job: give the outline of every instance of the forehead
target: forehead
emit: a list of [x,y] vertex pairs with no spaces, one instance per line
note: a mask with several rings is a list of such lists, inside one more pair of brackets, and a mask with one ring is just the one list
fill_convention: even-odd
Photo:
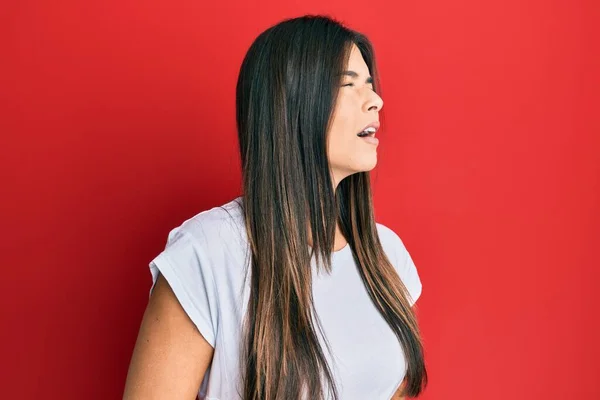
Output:
[[352,47],[348,61],[347,68],[345,69],[357,72],[360,75],[369,76],[369,71],[368,67],[365,62],[359,49],[355,44],[352,44]]

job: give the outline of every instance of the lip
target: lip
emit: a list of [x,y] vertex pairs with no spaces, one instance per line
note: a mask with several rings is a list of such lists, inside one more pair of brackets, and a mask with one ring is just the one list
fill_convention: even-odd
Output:
[[375,128],[376,132],[374,134],[376,133],[380,126],[380,122],[378,121],[373,121],[361,129],[358,133],[362,132],[366,129],[370,127],[371,127]]
[[363,140],[370,144],[377,146],[379,142],[379,139],[373,136],[368,136],[361,139]]

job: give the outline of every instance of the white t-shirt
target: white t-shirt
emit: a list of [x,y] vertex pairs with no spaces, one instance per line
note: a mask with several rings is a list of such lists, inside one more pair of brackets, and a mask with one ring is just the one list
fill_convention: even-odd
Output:
[[[249,279],[245,280],[246,253],[249,249],[241,209],[236,200],[242,202],[239,197],[221,206],[201,212],[170,231],[165,249],[149,265],[153,280],[152,289],[160,271],[170,285],[183,308],[203,336],[214,349],[214,356],[200,387],[199,396],[200,400],[239,400],[241,391],[239,343],[242,339],[241,330],[249,296]],[[333,373],[341,400],[389,400],[403,381],[406,371],[404,355],[398,339],[372,303],[362,282],[349,245],[332,254],[332,273],[313,274],[313,290],[315,309],[332,350],[331,355],[317,329],[322,348]],[[411,306],[421,294],[422,287],[415,265],[398,235],[384,225],[377,223],[377,230],[385,252],[411,295]],[[313,269],[317,265],[313,256]]]

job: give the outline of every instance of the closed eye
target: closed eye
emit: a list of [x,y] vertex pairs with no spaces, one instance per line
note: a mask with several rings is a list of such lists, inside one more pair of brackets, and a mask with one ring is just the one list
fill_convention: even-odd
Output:
[[[349,83],[344,84],[341,86],[352,86],[355,84],[351,82]],[[371,87],[372,90],[373,88],[373,84],[371,83],[367,84]]]
[[[342,85],[342,87],[350,86],[354,86],[354,83],[349,83]],[[372,84],[369,85],[369,86],[372,91],[376,93],[377,93]]]

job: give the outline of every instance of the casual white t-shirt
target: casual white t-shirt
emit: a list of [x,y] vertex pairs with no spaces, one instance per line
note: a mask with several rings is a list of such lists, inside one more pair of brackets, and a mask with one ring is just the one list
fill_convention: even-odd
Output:
[[[239,346],[242,339],[242,325],[249,297],[250,270],[246,279],[246,254],[249,250],[241,209],[238,203],[243,199],[239,197],[221,206],[201,212],[170,231],[165,249],[149,265],[153,280],[151,292],[160,272],[168,282],[183,308],[203,336],[214,349],[214,356],[200,387],[199,396],[200,400],[237,400],[241,398],[240,361]],[[316,312],[332,351],[331,355],[317,329],[320,343],[334,376],[341,400],[389,400],[403,381],[406,371],[404,355],[398,339],[372,303],[361,279],[349,245],[332,254],[332,273],[313,273],[313,293]],[[421,294],[422,286],[415,265],[397,233],[377,222],[377,230],[384,249],[410,294],[411,306]],[[313,271],[317,271],[313,256]]]

